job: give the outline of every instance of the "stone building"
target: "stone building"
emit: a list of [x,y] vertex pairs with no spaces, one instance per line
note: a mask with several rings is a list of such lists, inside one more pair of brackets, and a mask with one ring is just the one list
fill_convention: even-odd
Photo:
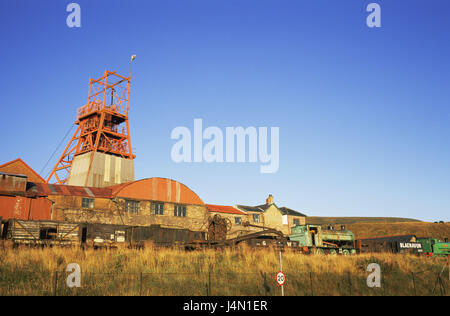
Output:
[[229,231],[228,238],[232,238],[244,233],[249,232],[259,231],[262,229],[253,226],[245,227],[241,224],[247,222],[253,225],[258,226],[276,229],[287,235],[291,233],[292,226],[301,225],[305,225],[306,219],[306,215],[286,207],[277,207],[273,200],[273,196],[269,195],[265,204],[256,206],[247,206],[243,205],[229,206],[207,204],[208,211],[213,215],[218,214],[221,216],[229,219],[231,223],[231,230]]
[[265,204],[254,206],[236,205],[237,208],[247,213],[249,222],[255,225],[273,228],[278,230],[286,234],[290,234],[293,226],[300,225],[304,225],[306,221],[306,215],[288,208],[286,207],[279,207],[274,203],[273,196],[269,195]]
[[[183,184],[174,180],[162,178],[150,178],[121,184],[104,188],[49,184],[41,182],[30,182],[26,174],[17,174],[0,172],[0,218],[4,221],[14,218],[28,220],[49,220],[64,221],[76,223],[94,223],[142,226],[159,225],[163,227],[188,229],[196,231],[207,231],[209,213],[205,204],[198,195]],[[22,169],[24,165],[18,160],[15,164],[18,169],[7,169],[11,171],[24,171],[34,177],[34,171]]]
[[186,229],[203,232],[208,231],[209,219],[217,214],[227,219],[230,227],[227,238],[233,238],[246,233],[262,230],[256,227],[243,227],[245,222],[259,226],[277,229],[285,234],[290,234],[292,226],[305,224],[305,215],[285,207],[279,207],[274,203],[272,195],[268,197],[265,204],[254,206],[237,205],[229,206],[205,204],[199,196],[185,185],[174,180],[156,177],[124,183],[107,187],[87,187],[67,185],[48,184],[34,171],[19,158],[11,162],[0,166],[0,178],[0,216],[3,221],[12,218],[30,220],[53,220],[77,223],[94,223],[139,226],[159,225],[162,227]]
[[105,188],[92,188],[69,186],[60,186],[44,184],[39,186],[53,203],[52,210],[52,220],[59,220],[73,222],[84,222],[141,226],[159,225],[163,227],[178,228],[184,228],[197,231],[205,231],[209,215],[205,204],[193,191],[183,184],[174,180],[162,178],[149,178]]

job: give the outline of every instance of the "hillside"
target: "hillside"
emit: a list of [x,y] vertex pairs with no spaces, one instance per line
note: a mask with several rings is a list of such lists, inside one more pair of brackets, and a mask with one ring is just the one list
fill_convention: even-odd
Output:
[[326,225],[351,224],[364,222],[365,223],[379,222],[383,223],[402,222],[422,222],[415,219],[404,218],[390,217],[322,217],[310,216],[306,218],[306,223],[309,224]]
[[306,217],[306,224],[315,224],[324,226],[331,225],[335,226],[335,229],[340,229],[340,224],[345,224],[346,228],[354,233],[356,238],[361,238],[378,237],[398,235],[405,235],[412,234],[418,237],[435,237],[442,240],[445,238],[450,238],[450,223],[439,223],[423,222],[415,219],[388,217]]
[[353,232],[356,238],[380,237],[384,236],[401,235],[413,234],[419,237],[435,237],[442,240],[445,238],[450,238],[450,223],[442,223],[416,222],[401,222],[397,223],[362,223],[346,224],[346,228]]

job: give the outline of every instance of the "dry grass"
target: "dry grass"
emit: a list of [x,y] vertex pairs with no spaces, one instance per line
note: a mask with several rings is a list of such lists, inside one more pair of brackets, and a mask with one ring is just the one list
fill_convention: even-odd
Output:
[[[148,247],[144,250],[119,249],[111,250],[83,250],[75,248],[15,249],[4,247],[0,252],[2,259],[0,266],[0,295],[84,295],[246,295],[280,295],[280,290],[275,282],[275,275],[279,268],[279,257],[276,251],[269,249],[256,249],[242,248],[235,250],[215,251],[211,250],[188,252],[176,249],[163,249]],[[304,255],[286,251],[283,255],[283,270],[287,276],[286,295],[414,295],[446,294],[442,290],[442,286],[448,292],[448,274],[445,274],[442,285],[436,283],[437,275],[445,265],[446,259],[387,254],[369,255],[358,255],[346,257],[336,256]],[[68,274],[65,270],[68,263],[79,263],[82,271],[82,287],[78,289],[68,289],[64,281]],[[367,265],[373,262],[379,263],[382,270],[382,289],[371,289],[366,286]],[[55,292],[55,270],[58,274]],[[414,271],[414,284],[412,277]]]
[[399,222],[397,223],[358,223],[345,225],[347,228],[355,234],[355,238],[380,237],[385,236],[413,234],[419,237],[434,237],[442,240],[446,238],[450,237],[450,223],[440,223],[418,222]]
[[363,223],[382,223],[403,222],[422,222],[419,220],[407,218],[389,217],[325,217],[313,216],[309,216],[305,218],[307,224],[328,225],[346,224]]

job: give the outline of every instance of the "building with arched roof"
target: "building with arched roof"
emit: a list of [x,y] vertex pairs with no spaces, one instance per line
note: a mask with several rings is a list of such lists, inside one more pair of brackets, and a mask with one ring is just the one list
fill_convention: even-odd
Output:
[[208,209],[202,199],[193,191],[182,183],[171,179],[155,177],[134,181],[103,188],[52,184],[35,181],[28,174],[34,175],[32,168],[27,174],[21,175],[4,173],[0,179],[0,218],[7,220],[11,218],[22,219],[32,219],[66,221],[76,223],[93,223],[142,226],[159,225],[165,227],[189,229],[199,231],[206,231],[209,215]]
[[[160,225],[164,227],[182,228],[200,231],[205,231],[209,214],[206,206],[201,198],[193,191],[185,185],[175,180],[155,177],[130,182],[104,188],[89,188],[43,184],[39,184],[39,191],[45,191],[49,199],[53,202],[52,211],[52,220],[59,220],[73,222],[83,222],[141,226]],[[78,188],[82,189],[76,196],[74,192]],[[62,191],[71,191],[68,195]]]
[[162,227],[187,229],[204,232],[208,230],[209,218],[218,214],[230,223],[229,239],[259,229],[254,227],[247,227],[243,225],[246,221],[254,225],[274,228],[286,234],[290,233],[293,226],[305,224],[305,215],[285,207],[279,208],[275,205],[272,194],[268,197],[265,204],[256,206],[246,206],[242,205],[228,206],[207,204],[192,190],[182,183],[171,179],[156,177],[133,181],[106,187],[86,187],[43,183],[33,170],[20,160],[15,161],[2,165],[6,171],[22,172],[24,174],[2,173],[0,177],[0,219],[7,220],[12,218],[30,220],[53,220],[77,223],[93,223],[138,226],[160,225]]

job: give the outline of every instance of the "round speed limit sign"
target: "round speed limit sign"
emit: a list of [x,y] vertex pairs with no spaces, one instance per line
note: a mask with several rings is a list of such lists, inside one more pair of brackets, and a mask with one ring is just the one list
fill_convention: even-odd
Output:
[[281,271],[279,271],[276,276],[276,280],[278,285],[281,286],[283,286],[285,284],[286,280],[286,278],[283,272]]

